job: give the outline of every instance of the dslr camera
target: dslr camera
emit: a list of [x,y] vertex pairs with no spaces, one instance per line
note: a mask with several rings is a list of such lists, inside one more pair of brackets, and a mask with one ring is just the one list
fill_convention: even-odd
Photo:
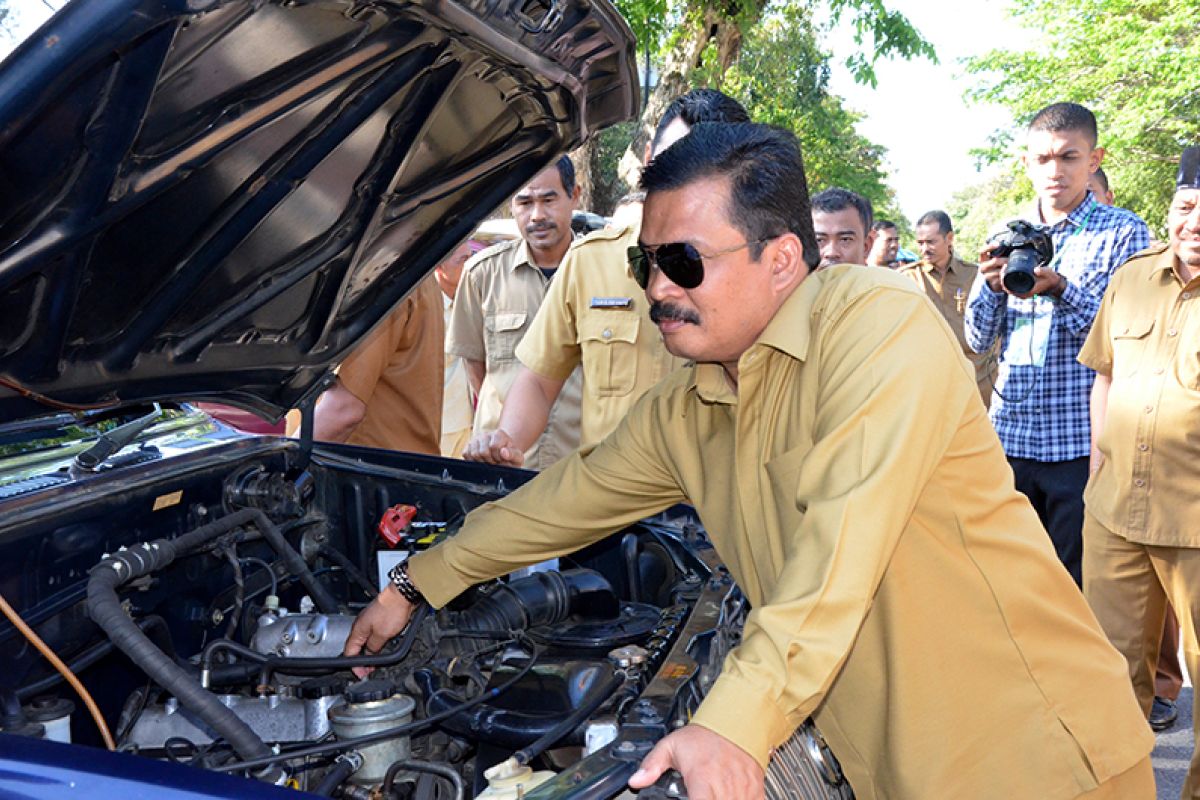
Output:
[[1001,275],[1002,286],[1012,294],[1027,294],[1032,291],[1036,280],[1034,268],[1047,266],[1053,258],[1054,246],[1048,227],[1017,219],[1007,223],[1008,230],[998,233],[987,240],[991,257],[1005,257],[1009,259]]

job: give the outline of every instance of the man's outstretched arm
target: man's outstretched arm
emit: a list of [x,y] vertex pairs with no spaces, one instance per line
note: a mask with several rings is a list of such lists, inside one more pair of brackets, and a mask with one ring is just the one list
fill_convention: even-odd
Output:
[[551,410],[566,381],[544,377],[522,365],[506,397],[497,429],[483,433],[471,440],[463,454],[463,459],[503,465],[522,466],[524,452],[533,446],[546,427]]

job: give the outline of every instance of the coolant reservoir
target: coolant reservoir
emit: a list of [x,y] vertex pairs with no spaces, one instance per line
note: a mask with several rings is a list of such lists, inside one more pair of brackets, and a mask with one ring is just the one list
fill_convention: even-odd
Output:
[[521,800],[525,794],[545,782],[555,777],[556,773],[552,771],[533,771],[530,767],[519,764],[511,758],[484,771],[484,775],[488,782],[488,788],[476,796],[476,800]]

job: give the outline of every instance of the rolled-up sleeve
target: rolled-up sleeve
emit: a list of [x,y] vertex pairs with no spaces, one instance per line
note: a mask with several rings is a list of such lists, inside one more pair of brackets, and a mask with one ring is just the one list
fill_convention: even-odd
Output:
[[798,529],[782,531],[785,559],[763,602],[749,614],[741,644],[729,654],[721,674],[693,720],[733,741],[766,766],[772,748],[779,745],[818,707],[849,654],[894,551],[918,501],[965,414],[983,414],[971,369],[950,331],[923,297],[895,290],[874,292],[846,307],[815,345],[822,349],[816,376],[819,388],[811,449],[803,445],[794,464],[778,476],[786,487],[795,486],[794,503],[803,513]]

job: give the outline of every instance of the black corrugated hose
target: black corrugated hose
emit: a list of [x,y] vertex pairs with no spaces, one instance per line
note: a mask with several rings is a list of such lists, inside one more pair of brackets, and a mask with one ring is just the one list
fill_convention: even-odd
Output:
[[[260,509],[243,509],[173,539],[163,539],[136,545],[107,557],[91,571],[87,589],[87,609],[90,617],[106,633],[113,644],[183,705],[202,719],[233,747],[240,757],[247,760],[269,758],[274,752],[241,719],[156,646],[124,611],[117,590],[122,584],[165,568],[177,558],[186,555],[220,536],[243,526],[252,525],[257,528],[308,590],[318,606],[328,613],[336,613],[337,607],[327,590],[317,582],[298,553],[288,544],[279,530]],[[257,775],[264,780],[275,782],[279,775],[278,767],[272,766]]]

